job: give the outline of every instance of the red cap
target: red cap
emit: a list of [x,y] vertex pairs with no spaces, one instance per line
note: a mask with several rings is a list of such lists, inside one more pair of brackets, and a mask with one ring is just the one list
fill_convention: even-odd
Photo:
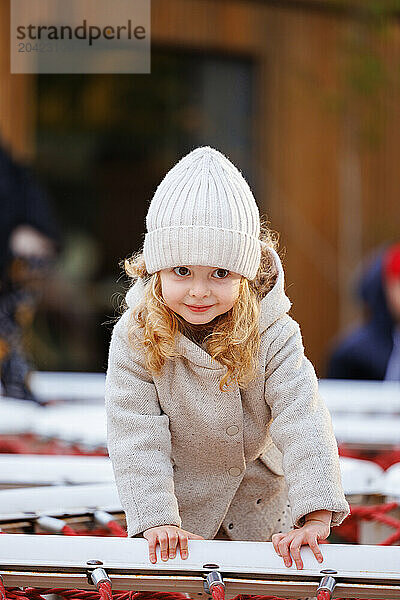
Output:
[[385,280],[389,281],[390,280],[400,279],[400,243],[396,243],[388,248],[384,256],[383,263]]

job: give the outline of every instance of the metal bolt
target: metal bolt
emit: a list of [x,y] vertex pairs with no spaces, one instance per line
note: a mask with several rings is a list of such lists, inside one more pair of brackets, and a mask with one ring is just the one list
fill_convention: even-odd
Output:
[[317,589],[317,595],[319,591],[327,591],[330,593],[330,597],[332,597],[334,589],[336,585],[336,580],[330,575],[324,575],[320,582],[320,583]]
[[220,573],[221,572],[215,571],[214,570],[207,574],[205,581],[204,582],[204,591],[208,594],[212,593],[212,588],[216,585],[221,585],[225,587],[222,577]]
[[98,567],[91,572],[91,580],[98,590],[99,588],[99,584],[105,581],[112,583],[107,573],[103,568],[99,567]]
[[336,570],[328,569],[323,569],[325,570],[321,570],[320,573],[325,574],[332,575],[337,574],[337,571]]
[[103,562],[99,560],[88,560],[86,564],[90,567],[94,567],[92,568],[88,568],[86,571],[87,580],[89,584],[93,585],[92,574],[96,567],[103,565]]

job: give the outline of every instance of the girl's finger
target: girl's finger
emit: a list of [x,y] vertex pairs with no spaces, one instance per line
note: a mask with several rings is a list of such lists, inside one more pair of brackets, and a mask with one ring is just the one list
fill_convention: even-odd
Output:
[[156,535],[149,535],[148,539],[147,537],[149,549],[149,558],[150,562],[155,563],[157,562],[156,551]]
[[290,545],[290,552],[296,564],[297,569],[302,569],[303,567],[303,562],[301,558],[300,552],[300,548],[302,544],[302,537],[300,536],[297,538],[293,539]]
[[188,539],[199,539],[204,540],[205,538],[199,535],[191,533],[188,534]]
[[273,544],[274,549],[279,556],[280,556],[280,554],[278,546],[279,541],[284,537],[285,537],[285,534],[279,533],[277,534],[273,534],[271,540]]
[[174,531],[169,532],[169,558],[175,558],[176,554],[176,550],[178,542],[178,535],[175,529]]
[[188,557],[188,538],[186,535],[182,534],[179,537],[180,551],[182,559],[187,559]]
[[290,556],[288,547],[291,540],[289,537],[289,539],[285,536],[278,544],[278,546],[279,552],[283,559],[286,567],[290,567],[292,565],[292,561]]
[[323,562],[323,556],[321,551],[318,545],[317,540],[315,537],[309,539],[308,543],[315,556],[318,561],[319,562]]
[[161,532],[158,534],[158,538],[160,547],[161,554],[161,558],[164,562],[168,560],[168,534],[165,532]]

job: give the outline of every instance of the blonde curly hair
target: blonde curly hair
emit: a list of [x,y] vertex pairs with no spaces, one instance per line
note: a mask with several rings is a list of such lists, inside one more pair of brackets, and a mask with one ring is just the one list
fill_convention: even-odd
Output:
[[[229,387],[236,382],[242,390],[255,378],[257,369],[257,360],[260,344],[259,322],[260,304],[261,299],[274,285],[277,275],[276,265],[269,249],[277,250],[279,234],[269,229],[268,222],[261,218],[260,222],[261,260],[256,277],[252,280],[242,277],[240,284],[238,297],[230,310],[204,325],[192,325],[168,307],[162,297],[161,279],[158,271],[151,275],[147,272],[142,252],[134,253],[131,257],[120,262],[126,273],[134,282],[139,278],[143,279],[145,291],[142,299],[131,312],[129,321],[128,334],[129,343],[134,347],[140,342],[144,348],[146,369],[153,375],[159,375],[167,359],[173,359],[182,355],[175,347],[175,338],[178,331],[194,341],[205,340],[207,352],[227,369],[221,380],[219,386],[221,391],[229,391]],[[120,307],[121,312],[128,308],[125,301]],[[138,329],[144,334],[138,337]]]

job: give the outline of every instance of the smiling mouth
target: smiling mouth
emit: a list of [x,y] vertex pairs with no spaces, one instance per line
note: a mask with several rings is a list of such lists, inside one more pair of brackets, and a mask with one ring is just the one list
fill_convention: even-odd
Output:
[[213,306],[213,305],[196,306],[192,305],[185,305],[189,308],[195,310],[204,310],[209,308]]

